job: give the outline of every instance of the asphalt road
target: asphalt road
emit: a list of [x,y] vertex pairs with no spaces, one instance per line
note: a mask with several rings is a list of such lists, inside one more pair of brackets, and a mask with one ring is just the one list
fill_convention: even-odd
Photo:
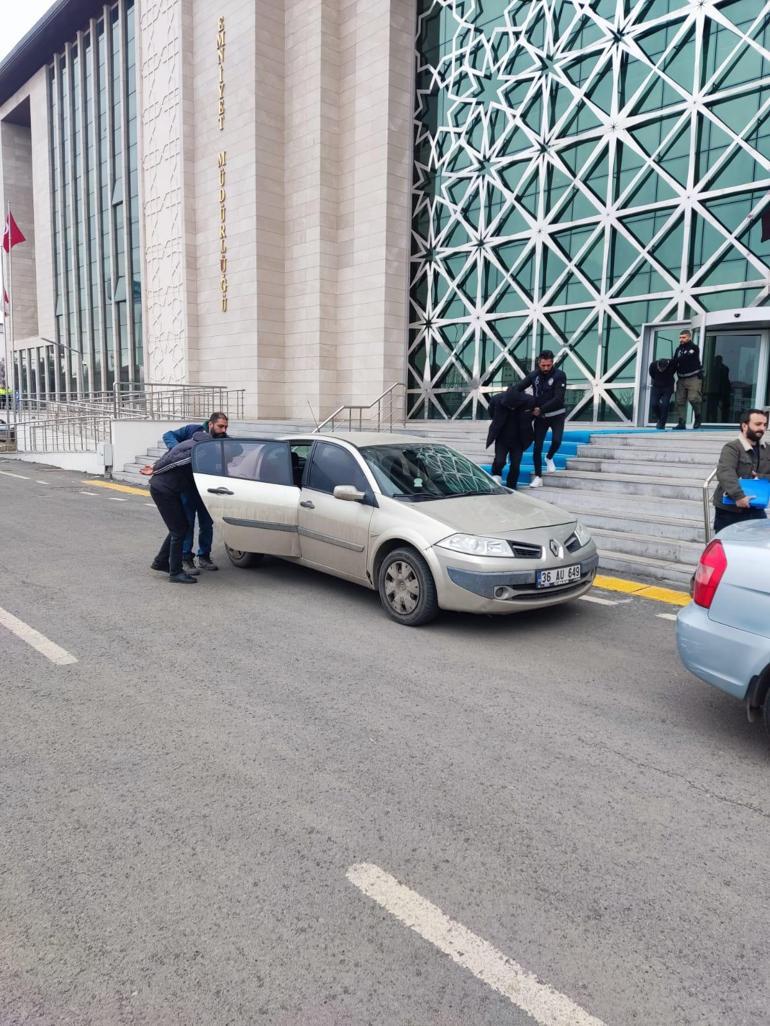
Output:
[[606,593],[613,606],[584,602],[504,620],[446,615],[425,629],[404,629],[385,618],[374,593],[274,560],[251,572],[231,568],[217,544],[222,569],[193,587],[173,587],[148,568],[164,529],[145,497],[93,488],[77,475],[5,460],[0,465],[0,605],[78,659],[58,666],[0,625],[0,1024],[244,1026],[521,1026],[538,1022],[355,887],[346,876],[352,865],[372,862],[607,1026],[739,1026],[768,1023],[768,872],[770,743],[736,703],[687,675],[677,660],[668,606]]

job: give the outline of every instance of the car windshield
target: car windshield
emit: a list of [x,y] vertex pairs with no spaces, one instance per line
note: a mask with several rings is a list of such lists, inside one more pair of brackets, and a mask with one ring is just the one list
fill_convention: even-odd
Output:
[[461,454],[444,445],[415,443],[401,445],[381,445],[364,447],[360,451],[383,494],[396,499],[413,502],[443,499],[452,497],[503,494],[505,490],[499,486],[475,464]]

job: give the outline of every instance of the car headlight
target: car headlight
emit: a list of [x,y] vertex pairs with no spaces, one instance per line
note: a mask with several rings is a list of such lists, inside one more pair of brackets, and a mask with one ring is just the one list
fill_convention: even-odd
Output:
[[578,521],[575,528],[574,533],[578,541],[581,548],[587,545],[591,540],[591,536],[585,525]]
[[502,557],[513,557],[513,552],[507,541],[499,539],[462,534],[454,534],[437,543],[438,547],[465,554],[479,556]]

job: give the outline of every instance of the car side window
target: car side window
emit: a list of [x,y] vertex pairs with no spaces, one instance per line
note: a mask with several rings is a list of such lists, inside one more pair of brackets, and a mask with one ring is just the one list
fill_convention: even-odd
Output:
[[224,466],[222,454],[222,441],[203,441],[196,445],[192,452],[192,464],[193,472],[206,475],[220,476],[224,475]]
[[332,443],[318,442],[313,450],[309,471],[306,476],[306,487],[331,494],[337,485],[352,485],[359,490],[367,493],[371,492],[371,488],[353,455],[342,447]]
[[290,445],[293,481],[297,487],[301,487],[304,473],[312,443],[310,442],[297,442]]
[[290,455],[288,443],[275,441],[241,441],[230,439],[223,442],[225,473],[229,477],[280,485],[293,485]]

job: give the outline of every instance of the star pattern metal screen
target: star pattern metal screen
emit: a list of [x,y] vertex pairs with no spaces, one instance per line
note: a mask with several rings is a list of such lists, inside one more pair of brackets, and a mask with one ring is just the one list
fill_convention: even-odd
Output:
[[770,202],[770,3],[763,0],[418,0],[408,387],[411,418],[471,418],[484,416],[488,397],[527,373],[541,347],[556,351],[568,376],[570,417],[588,420],[628,420],[633,415],[638,347],[643,324],[688,320],[703,312],[766,305],[770,278],[770,243],[761,243],[761,214]]

